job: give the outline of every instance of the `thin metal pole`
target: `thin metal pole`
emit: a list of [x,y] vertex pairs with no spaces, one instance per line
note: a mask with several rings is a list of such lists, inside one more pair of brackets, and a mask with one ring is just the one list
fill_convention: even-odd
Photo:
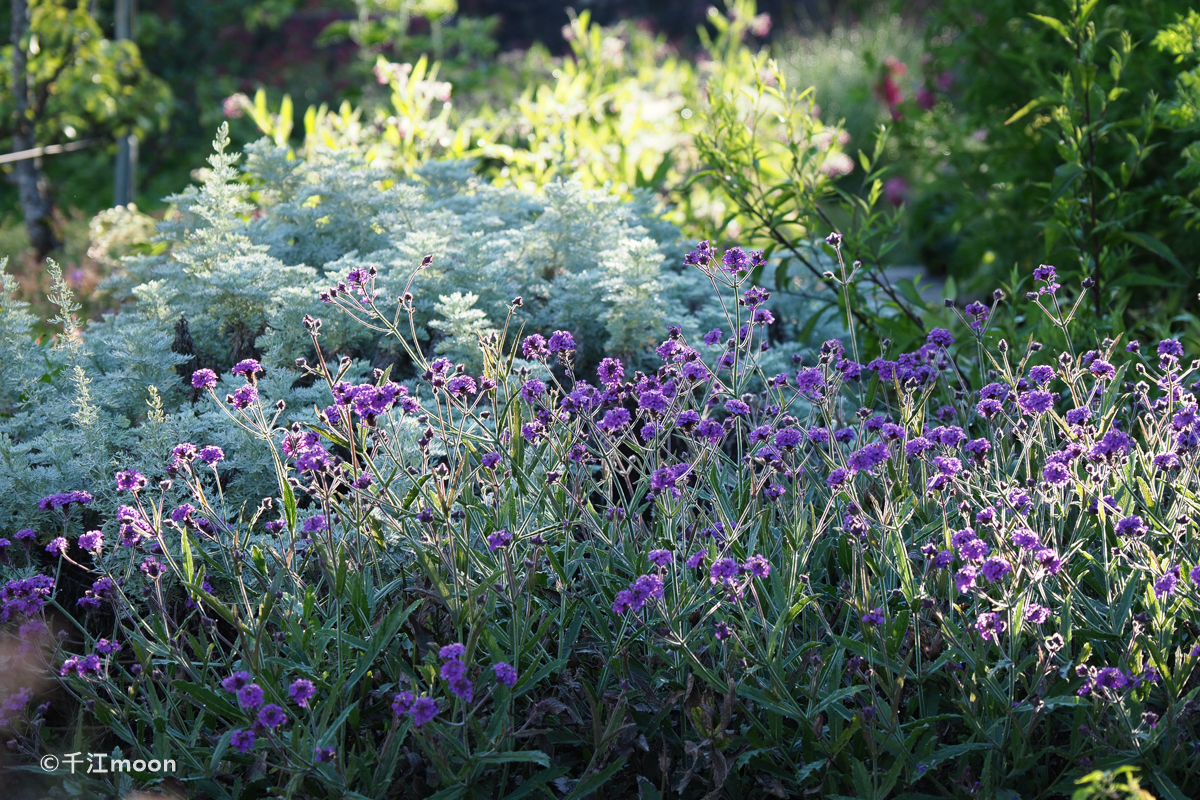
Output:
[[[137,139],[134,135],[117,136],[117,149],[116,170],[114,186],[114,205],[120,206],[127,205],[133,201],[136,195]],[[115,20],[115,40],[131,40],[133,32],[133,10],[134,0],[116,0],[114,12]]]

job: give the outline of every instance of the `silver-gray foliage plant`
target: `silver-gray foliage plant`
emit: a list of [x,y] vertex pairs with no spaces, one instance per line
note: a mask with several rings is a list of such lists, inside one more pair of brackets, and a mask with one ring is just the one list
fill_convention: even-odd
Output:
[[[604,355],[618,355],[633,367],[654,368],[653,349],[676,324],[690,337],[716,327],[722,316],[708,289],[682,270],[684,244],[678,230],[659,216],[649,193],[628,202],[570,181],[552,183],[536,194],[493,186],[478,178],[470,162],[430,162],[409,182],[347,150],[319,152],[305,160],[265,139],[246,147],[246,162],[240,169],[223,125],[202,183],[170,198],[176,212],[158,227],[163,254],[130,257],[105,286],[123,301],[120,311],[76,330],[70,289],[51,265],[63,334],[53,346],[34,342],[28,305],[12,299],[17,284],[8,274],[0,277],[0,492],[0,532],[51,524],[35,505],[45,495],[85,488],[97,496],[96,510],[110,520],[117,501],[111,475],[120,467],[162,477],[173,446],[184,441],[224,447],[232,476],[231,514],[273,491],[269,458],[225,414],[202,403],[188,381],[193,370],[207,366],[228,377],[229,366],[244,358],[259,358],[267,370],[259,385],[264,397],[285,403],[284,420],[303,422],[332,401],[328,387],[301,382],[295,359],[314,356],[304,316],[320,317],[324,352],[351,359],[346,380],[368,380],[373,368],[390,369],[393,380],[415,377],[399,346],[319,300],[319,293],[334,287],[356,268],[375,268],[383,305],[396,304],[414,267],[428,254],[434,257],[415,282],[417,336],[431,351],[478,369],[478,337],[502,327],[509,312],[526,333],[569,330],[580,345],[577,362],[586,371]],[[813,306],[797,294],[774,298],[778,339],[793,340]]]

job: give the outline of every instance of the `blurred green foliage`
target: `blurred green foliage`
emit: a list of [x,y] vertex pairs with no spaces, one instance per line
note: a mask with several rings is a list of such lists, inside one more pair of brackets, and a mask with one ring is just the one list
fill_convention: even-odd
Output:
[[[717,189],[685,182],[700,168],[695,142],[708,92],[716,85],[722,91],[755,82],[766,61],[749,44],[770,28],[767,19],[757,14],[753,2],[730,2],[724,14],[713,9],[708,18],[712,33],[701,30],[703,58],[696,64],[683,57],[662,38],[628,23],[606,28],[593,22],[589,12],[571,16],[563,31],[572,57],[553,60],[542,47],[524,53],[518,73],[526,79],[506,97],[497,92],[491,97],[476,94],[456,107],[458,68],[443,73],[443,65],[422,56],[413,64],[396,63],[377,55],[373,71],[379,84],[391,90],[386,102],[372,104],[367,97],[357,108],[345,101],[337,111],[310,107],[305,116],[304,154],[310,156],[319,148],[357,148],[372,164],[385,165],[407,175],[430,158],[472,158],[479,161],[481,174],[496,184],[532,189],[560,177],[574,177],[590,188],[607,186],[627,200],[638,189],[654,189],[666,206],[667,217],[697,236],[718,232],[727,224],[730,205]],[[239,97],[239,108],[249,114],[261,131],[282,144],[291,138],[291,97],[283,97],[276,114],[268,110],[263,94],[254,99]]]
[[1101,3],[950,0],[930,8],[926,52],[917,75],[884,65],[879,86],[896,89],[889,101],[905,174],[897,189],[908,203],[906,227],[923,263],[956,279],[967,293],[984,293],[1002,282],[1020,293],[1037,263],[1052,263],[1071,282],[1090,275],[1097,283],[1091,306],[1098,331],[1121,334],[1130,325],[1142,335],[1164,334],[1181,323],[1200,333],[1185,300],[1200,288],[1195,272],[1200,246],[1187,226],[1186,198],[1195,186],[1184,169],[1194,131],[1173,123],[1163,97],[1182,71],[1170,54],[1150,44],[1188,8],[1176,0]]
[[[27,113],[35,125],[37,143],[52,144],[109,133],[141,135],[161,131],[166,125],[171,95],[168,85],[148,72],[138,48],[133,42],[108,40],[81,0],[28,0],[29,25],[21,44],[28,58],[26,71],[32,105]],[[0,49],[0,147],[6,147],[12,134],[16,110],[13,83],[13,44]]]

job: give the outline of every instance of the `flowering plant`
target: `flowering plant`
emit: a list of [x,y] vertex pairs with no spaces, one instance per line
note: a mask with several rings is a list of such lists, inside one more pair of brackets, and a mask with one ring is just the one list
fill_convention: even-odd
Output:
[[[405,387],[381,369],[365,382],[346,380],[348,363],[326,360],[322,319],[302,321],[318,359],[301,367],[333,397],[312,423],[287,425],[256,390],[261,364],[240,361],[241,387],[222,399],[213,373],[195,372],[195,385],[269,454],[277,488],[254,509],[225,505],[218,452],[183,443],[163,468],[191,497],[172,511],[162,503],[168,487],[123,470],[115,478],[129,499],[118,518],[121,541],[59,542],[53,578],[13,559],[0,617],[26,650],[17,661],[32,673],[47,659],[85,718],[108,731],[102,742],[148,757],[166,748],[188,766],[179,777],[211,796],[514,796],[545,788],[572,798],[672,791],[685,796],[831,794],[883,797],[905,790],[928,796],[1065,795],[1092,767],[1121,761],[1145,768],[1164,797],[1196,794],[1199,571],[1193,485],[1200,431],[1194,371],[1178,341],[1075,344],[1070,331],[1085,290],[1064,289],[1051,266],[1040,268],[1031,303],[1068,337],[1061,354],[1031,342],[1018,352],[991,332],[1000,293],[909,352],[860,353],[855,335],[794,356],[794,368],[770,375],[762,358],[769,292],[747,280],[759,254],[702,244],[685,257],[726,314],[722,326],[696,338],[673,326],[656,351],[661,366],[643,373],[610,356],[589,376],[577,374],[573,333],[515,334],[516,300],[496,333],[481,338],[479,371],[420,349],[412,275],[397,314],[377,305],[371,272],[328,297],[334,312],[382,329],[421,369],[421,381]],[[24,684],[2,706],[18,747],[33,755],[44,721]],[[60,645],[46,636],[48,607],[75,619]]]

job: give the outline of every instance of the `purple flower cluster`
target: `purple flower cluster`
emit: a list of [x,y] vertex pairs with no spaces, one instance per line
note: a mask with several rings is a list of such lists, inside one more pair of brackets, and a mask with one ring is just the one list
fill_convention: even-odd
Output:
[[518,672],[514,667],[504,662],[499,662],[491,667],[498,682],[504,686],[510,688],[514,687],[518,679]]
[[433,720],[439,712],[437,701],[429,697],[416,697],[409,691],[397,693],[393,698],[392,709],[397,716],[409,715],[414,726],[419,728]]
[[88,491],[72,491],[64,493],[53,494],[43,498],[37,504],[38,509],[44,511],[60,511],[64,513],[70,510],[72,506],[92,504],[94,498]]
[[691,469],[691,465],[687,463],[681,463],[672,466],[660,468],[654,471],[651,476],[650,486],[652,493],[657,494],[668,492],[675,496],[678,492],[677,486],[688,474]]
[[470,703],[473,698],[474,687],[467,675],[467,668],[462,659],[466,651],[465,646],[457,643],[440,648],[439,656],[443,661],[440,671],[440,675],[447,683],[451,693],[465,702]]
[[316,691],[313,682],[307,679],[297,679],[289,685],[288,693],[292,700],[301,708],[308,708],[308,703],[315,695]]
[[640,612],[649,601],[662,599],[664,592],[664,582],[660,575],[652,573],[640,577],[630,584],[629,588],[618,592],[612,606],[614,614],[623,614],[629,612]]
[[9,580],[4,586],[0,587],[0,623],[6,622],[19,616],[32,616],[42,611],[46,602],[55,586],[54,580],[48,576],[38,574],[25,578]]
[[[409,395],[407,388],[393,382],[387,382],[378,386],[371,384],[352,385],[345,383],[334,384],[333,390],[335,409],[351,409],[358,418],[369,422],[386,413],[397,404],[407,413],[417,413],[420,407],[418,401]],[[472,380],[471,389],[474,394],[474,384]]]

